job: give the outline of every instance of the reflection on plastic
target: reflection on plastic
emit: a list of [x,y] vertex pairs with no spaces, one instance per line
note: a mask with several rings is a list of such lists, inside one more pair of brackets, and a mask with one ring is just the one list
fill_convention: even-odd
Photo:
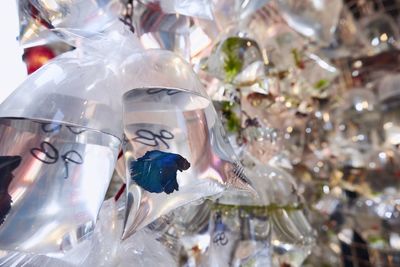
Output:
[[343,4],[341,0],[326,0],[316,1],[308,0],[304,1],[282,0],[278,0],[277,3],[283,15],[283,16],[291,27],[300,33],[314,40],[318,41],[323,45],[329,45],[333,40],[334,34],[339,21],[340,14]]
[[208,99],[197,94],[175,88],[159,88],[153,87],[133,89],[123,96],[124,112],[125,135],[128,140],[124,155],[127,162],[131,162],[156,149],[163,152],[179,154],[190,163],[190,168],[183,172],[177,172],[177,182],[180,189],[168,195],[164,193],[152,193],[142,190],[134,183],[128,180],[128,198],[133,200],[131,212],[128,217],[127,226],[125,237],[171,210],[192,201],[222,192],[226,185],[244,189],[250,189],[242,170],[236,162],[233,150],[225,137],[222,127],[215,116],[215,112],[211,103]]
[[13,177],[7,191],[12,200],[11,208],[3,223],[0,227],[0,249],[15,250],[40,253],[55,253],[67,251],[79,242],[90,237],[92,232],[114,168],[120,144],[119,139],[111,135],[85,128],[45,121],[36,121],[25,119],[13,119],[1,118],[0,123],[0,155],[18,155],[21,159],[21,163],[12,172]]

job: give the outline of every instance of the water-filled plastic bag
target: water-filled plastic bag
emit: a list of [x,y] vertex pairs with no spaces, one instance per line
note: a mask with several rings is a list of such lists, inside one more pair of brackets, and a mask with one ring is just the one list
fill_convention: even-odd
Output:
[[129,171],[127,203],[129,212],[127,218],[127,226],[125,232],[125,237],[156,219],[158,217],[180,206],[201,198],[220,193],[228,186],[251,190],[240,165],[227,139],[210,100],[204,91],[200,82],[190,67],[180,58],[170,52],[159,50],[150,50],[130,56],[124,64],[124,92],[123,98],[124,116],[124,130],[127,143],[124,153]]

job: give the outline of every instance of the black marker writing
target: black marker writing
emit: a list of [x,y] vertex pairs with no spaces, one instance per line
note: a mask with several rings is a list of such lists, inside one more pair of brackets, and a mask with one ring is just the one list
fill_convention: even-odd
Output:
[[47,142],[43,142],[40,144],[40,148],[34,148],[30,151],[33,157],[46,164],[53,164],[57,162],[59,155],[59,153],[57,149],[51,144]]
[[[41,143],[39,148],[34,148],[30,150],[32,156],[38,160],[46,164],[55,164],[59,159],[59,152],[53,145],[48,142],[45,141]],[[67,179],[69,176],[69,163],[80,164],[78,165],[83,164],[83,160],[82,156],[76,151],[74,150],[70,150],[60,156],[62,157],[60,158],[64,161],[65,167],[65,172],[66,174],[64,178]]]
[[137,137],[133,138],[132,140],[139,143],[153,147],[157,147],[161,144],[158,142],[161,142],[165,145],[168,150],[170,147],[166,140],[172,140],[175,136],[170,132],[166,130],[160,130],[159,134],[156,134],[149,130],[143,129],[141,129],[137,131],[136,132]]
[[220,212],[217,212],[215,215],[215,230],[216,232],[213,238],[213,243],[224,246],[228,243],[228,239],[225,234],[225,227],[226,227],[222,221],[222,216]]
[[67,179],[69,176],[69,169],[68,164],[71,163],[77,164],[79,165],[83,163],[83,159],[81,155],[76,151],[74,150],[70,150],[61,156],[61,157],[64,161],[66,172],[66,174],[64,178]]
[[215,244],[225,246],[228,242],[228,238],[226,237],[224,232],[217,232],[214,236],[213,240],[213,244],[214,242]]
[[[42,130],[46,133],[52,133],[58,131],[62,128],[63,125],[62,124],[48,123],[43,123],[41,126]],[[85,129],[79,127],[73,126],[67,125],[69,126],[66,126],[67,129],[74,134],[78,135],[86,131]]]
[[151,88],[147,90],[147,93],[151,95],[156,94],[163,92],[164,92],[168,95],[170,96],[180,93],[181,91],[174,89],[155,88]]
[[66,126],[67,129],[71,132],[77,135],[82,133],[86,131],[85,129],[79,127],[71,126]]

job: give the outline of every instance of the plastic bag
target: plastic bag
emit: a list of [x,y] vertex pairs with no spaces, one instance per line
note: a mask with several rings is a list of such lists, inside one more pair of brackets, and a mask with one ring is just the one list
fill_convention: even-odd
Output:
[[164,13],[172,14],[177,13],[183,15],[192,17],[196,17],[206,19],[213,19],[211,8],[211,0],[138,0],[141,2],[148,5],[159,5]]
[[[134,11],[134,21],[137,26],[136,31],[143,44],[146,48],[158,48],[170,50],[180,54],[184,58],[189,59],[190,55],[190,40],[191,26],[190,17],[183,15],[178,15],[174,12],[171,14],[152,4],[144,5],[145,4],[136,3]],[[170,3],[170,1],[162,1],[165,2]]]
[[104,202],[100,212],[93,238],[84,242],[61,257],[54,257],[54,255],[41,255],[21,252],[5,251],[0,251],[0,265],[4,267],[23,266],[39,267],[43,266],[50,267],[69,267],[88,266],[111,267],[125,267],[132,266],[133,262],[135,267],[160,266],[177,266],[177,263],[170,250],[163,242],[160,233],[151,230],[147,228],[141,230],[121,243],[120,234],[122,230],[123,216],[124,211],[123,204],[123,200],[121,197],[120,201],[115,202],[113,198]]
[[[278,266],[285,263],[295,266],[299,266],[311,251],[315,240],[315,235],[312,228],[305,215],[301,198],[297,191],[297,186],[294,178],[287,172],[271,164],[262,164],[247,153],[243,160],[250,180],[257,192],[257,198],[251,197],[247,194],[225,192],[217,202],[211,220],[211,234],[210,257],[211,265],[221,264],[225,266],[235,261],[247,262],[251,258],[259,267],[270,263],[272,257],[273,262],[272,266]],[[274,251],[268,254],[269,249]],[[240,251],[249,253],[239,253]]]
[[48,267],[74,267],[74,265],[68,263],[61,260],[42,255],[30,254],[25,253],[8,251],[9,252],[0,252],[0,265],[4,267],[22,266],[39,267],[45,266]]
[[398,85],[400,81],[400,75],[396,74],[391,74],[393,75],[388,75],[383,78],[379,85],[379,98],[381,105],[383,114],[382,114],[384,134],[385,134],[385,142],[390,145],[395,146],[400,146],[400,124],[398,115],[400,107],[400,94],[398,89]]
[[339,21],[339,19],[343,4],[341,0],[331,0],[317,1],[309,0],[305,1],[287,0],[278,0],[277,4],[284,18],[291,27],[300,33],[320,43],[321,45],[326,46],[330,44],[333,40],[334,34]]
[[261,80],[265,75],[265,70],[264,59],[260,48],[256,41],[247,37],[227,36],[217,43],[207,60],[207,71],[212,75],[228,83],[231,83],[237,86],[251,85]]
[[[117,24],[115,29],[89,40],[81,39],[76,41],[83,44],[75,50],[60,56],[34,73],[0,105],[0,156],[2,172],[8,182],[3,184],[9,208],[2,212],[3,222],[0,226],[0,249],[41,253],[57,253],[67,251],[83,240],[89,238],[94,228],[98,212],[102,203],[114,169],[122,138],[121,86],[115,70],[115,64],[120,58],[109,56],[119,48],[114,44],[124,45],[123,31],[128,30]],[[15,157],[13,162],[8,156]],[[116,55],[124,55],[121,51]]]
[[20,30],[19,39],[22,46],[27,47],[35,46],[54,41],[58,39],[50,29],[59,28],[74,28],[84,30],[90,32],[97,32],[103,29],[114,20],[115,17],[119,15],[120,10],[122,6],[121,2],[117,0],[72,0],[68,1],[58,0],[20,0],[18,3],[19,8]]
[[217,24],[221,30],[225,30],[229,26],[245,22],[246,19],[252,14],[269,2],[269,0],[212,0],[213,4],[213,13]]
[[175,266],[176,264],[172,256],[168,252],[166,247],[158,241],[160,235],[147,229],[140,231],[122,243],[120,238],[123,224],[124,201],[122,197],[117,203],[113,198],[104,202],[101,209],[95,231],[91,240],[87,240],[60,257],[47,256],[20,252],[4,251],[0,251],[0,265],[5,267],[18,266],[26,266],[39,267],[43,266],[50,267],[67,267],[88,266],[117,267],[130,266],[134,261],[135,266],[151,266],[162,263],[162,266]]
[[135,28],[145,48],[159,48],[174,51],[189,61],[193,55],[198,53],[204,42],[209,42],[209,40],[202,30],[198,26],[200,20],[206,23],[212,23],[213,16],[211,10],[211,0],[186,0],[182,1],[170,0],[141,0],[135,3],[134,14]]
[[[158,183],[162,179],[166,179],[166,173],[170,171],[171,165],[162,163],[165,157],[180,158],[182,162],[186,161],[185,166],[181,171],[175,170],[176,176],[166,182],[175,184],[174,190],[169,191],[162,187],[157,191],[152,190],[157,184],[140,185],[139,178],[146,172],[133,169],[135,173],[127,182],[128,190],[127,202],[130,213],[128,213],[124,238],[171,210],[192,201],[222,192],[226,186],[231,186],[251,190],[220,123],[213,107],[200,82],[189,65],[171,52],[156,50],[149,50],[131,56],[123,65],[124,72],[131,75],[124,75],[124,88],[126,92],[123,97],[124,113],[124,125],[127,144],[124,153],[128,167],[142,162],[152,162],[151,169],[161,165],[160,174],[150,178]],[[157,154],[157,163],[149,158]]]
[[344,94],[343,98],[339,106],[337,107],[334,119],[335,130],[336,134],[332,136],[330,146],[334,155],[338,158],[338,163],[343,166],[358,168],[366,167],[368,163],[368,159],[371,155],[371,152],[379,142],[380,136],[378,131],[381,118],[379,111],[379,106],[377,102],[376,97],[371,91],[365,88],[353,88]]
[[259,165],[252,169],[251,175],[258,180],[257,188],[264,191],[262,195],[268,196],[270,203],[268,207],[269,216],[272,228],[273,262],[273,266],[281,265],[285,263],[294,266],[300,266],[305,259],[311,252],[311,250],[315,243],[315,234],[305,214],[301,198],[298,194],[295,179],[287,172],[281,169],[271,165],[263,166]]
[[156,264],[163,266],[176,266],[176,263],[163,244],[158,241],[159,234],[151,231],[147,228],[143,229],[127,239],[123,241],[120,239],[123,228],[124,212],[124,203],[125,199],[122,197],[117,201],[112,198],[105,201],[101,209],[93,238],[87,245],[85,249],[76,248],[61,259],[64,261],[73,264],[73,266],[95,266],[112,267],[116,266],[120,267],[127,266],[131,266],[133,262],[135,266],[153,266]]

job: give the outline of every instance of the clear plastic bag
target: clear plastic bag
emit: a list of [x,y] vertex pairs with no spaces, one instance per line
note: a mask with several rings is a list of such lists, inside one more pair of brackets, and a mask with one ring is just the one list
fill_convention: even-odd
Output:
[[379,144],[381,134],[379,128],[381,117],[379,104],[377,102],[376,97],[372,92],[365,88],[353,88],[345,93],[341,102],[337,107],[334,119],[335,131],[336,134],[332,136],[330,144],[333,153],[338,159],[340,166],[344,166],[358,168],[367,167],[367,160],[375,146]]
[[159,235],[147,229],[143,229],[122,243],[120,239],[123,221],[123,197],[117,202],[113,199],[106,200],[103,204],[99,216],[95,231],[92,239],[85,242],[74,248],[64,255],[57,258],[56,257],[20,252],[4,251],[0,251],[0,265],[5,267],[20,266],[26,266],[39,267],[43,266],[50,267],[73,267],[82,266],[117,267],[131,266],[133,261],[136,266],[152,266],[156,264],[163,266],[177,266],[170,253],[168,253],[167,248],[158,241]]
[[207,60],[207,71],[212,75],[228,83],[231,83],[237,86],[251,85],[261,80],[265,75],[265,70],[264,59],[260,48],[256,41],[247,37],[231,36],[229,35],[216,44]]
[[305,1],[287,0],[278,0],[277,5],[284,18],[291,27],[303,35],[308,37],[315,41],[317,41],[323,46],[329,45],[334,39],[334,34],[338,24],[343,4],[342,0],[329,0],[317,1],[309,0]]
[[400,129],[399,116],[398,116],[400,108],[400,94],[398,89],[398,85],[400,81],[400,75],[396,74],[391,74],[393,75],[388,75],[383,78],[379,86],[379,98],[383,114],[382,114],[384,134],[385,134],[385,142],[392,146],[400,146]]
[[[123,31],[127,30],[118,25],[93,39],[80,38],[75,41],[82,44],[75,50],[55,59],[31,75],[0,106],[0,156],[2,172],[8,182],[2,185],[9,209],[3,210],[1,215],[4,221],[0,226],[0,249],[40,253],[58,253],[67,251],[80,242],[90,237],[93,231],[98,213],[114,170],[122,139],[122,126],[121,85],[115,67],[120,59],[109,55],[117,50],[117,55],[122,55],[115,43],[123,44]],[[70,32],[68,37],[74,39]],[[13,162],[9,156],[15,157]]]
[[269,219],[272,226],[273,265],[281,265],[285,263],[294,266],[300,266],[305,259],[311,252],[311,250],[315,243],[315,234],[305,214],[305,210],[303,206],[303,202],[297,191],[297,186],[295,180],[291,174],[275,166],[270,165],[264,166],[259,165],[252,169],[253,172],[248,172],[258,181],[257,188],[262,192],[262,195],[269,198],[270,204],[268,207]]
[[25,1],[21,0],[18,3],[19,8],[20,30],[19,39],[22,46],[27,47],[35,46],[54,41],[58,39],[50,29],[59,28],[74,28],[84,30],[90,32],[97,32],[103,29],[112,22],[119,14],[122,5],[121,1],[115,0],[72,0],[68,1],[58,0],[29,0]]
[[269,2],[271,0],[212,0],[213,4],[213,13],[218,26],[221,30],[225,30],[228,26],[240,24],[246,21],[250,16],[252,14]]
[[[137,180],[128,179],[128,192],[127,203],[129,212],[127,219],[124,238],[171,210],[195,200],[222,192],[228,186],[251,190],[240,165],[217,117],[214,109],[200,82],[189,65],[180,58],[170,52],[158,50],[149,50],[131,56],[124,64],[123,68],[125,73],[132,74],[124,76],[124,87],[125,93],[123,97],[124,113],[124,125],[127,142],[124,153],[128,168],[133,163],[144,159],[151,153],[172,153],[182,156],[191,166],[176,175],[175,182],[178,187],[174,192],[155,192],[147,191],[137,185]],[[161,174],[159,179],[163,179]]]
[[25,266],[36,267],[40,267],[44,266],[49,267],[75,267],[75,265],[70,264],[61,260],[42,255],[22,253],[20,252],[14,252],[10,251],[6,252],[5,251],[0,253],[0,265],[4,267]]
[[[190,39],[191,27],[190,17],[185,15],[178,15],[174,12],[170,13],[153,5],[136,3],[134,13],[135,29],[143,44],[147,48],[158,48],[170,50],[178,53],[188,60],[190,56]],[[174,1],[163,1],[161,3],[170,3]]]
[[177,13],[183,15],[192,17],[196,17],[206,19],[213,19],[211,8],[211,0],[138,0],[145,4],[158,4],[161,8],[164,13],[172,14]]
[[233,192],[224,192],[215,205],[210,220],[210,231],[209,266],[237,266],[241,263],[251,262],[256,266],[277,266],[285,263],[298,267],[310,252],[314,242],[314,233],[303,211],[300,197],[297,192],[297,187],[294,178],[287,172],[270,164],[264,165],[247,154],[243,159],[250,180],[257,192],[257,197],[252,197],[248,194]]
[[90,266],[115,267],[132,266],[132,262],[135,266],[153,266],[157,264],[161,266],[176,266],[176,263],[167,249],[168,248],[158,241],[160,235],[145,228],[123,241],[120,239],[123,228],[124,211],[124,197],[122,197],[117,201],[112,198],[105,201],[100,212],[93,239],[87,244],[86,249],[79,249],[78,247],[62,258],[63,261],[79,266]]

